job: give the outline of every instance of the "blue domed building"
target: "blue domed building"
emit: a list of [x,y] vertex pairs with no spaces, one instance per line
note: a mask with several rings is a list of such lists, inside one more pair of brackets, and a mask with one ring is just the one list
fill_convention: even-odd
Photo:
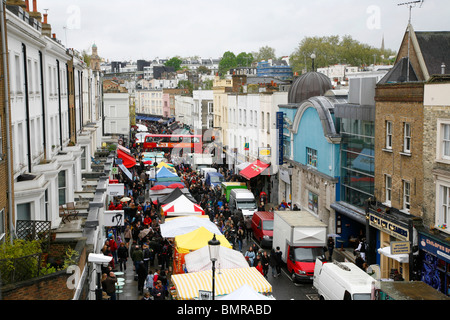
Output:
[[333,90],[331,81],[326,75],[316,72],[308,72],[294,80],[288,94],[288,104],[279,106],[279,112],[283,112],[283,132],[280,151],[283,151],[283,159],[279,158],[279,171],[280,179],[278,188],[280,201],[284,199],[296,205],[303,210],[309,211],[329,226],[329,231],[334,230],[334,215],[330,206],[334,202],[339,198],[339,177],[340,167],[339,162],[340,144],[339,123],[334,116],[334,106],[338,104],[347,103],[348,90]]

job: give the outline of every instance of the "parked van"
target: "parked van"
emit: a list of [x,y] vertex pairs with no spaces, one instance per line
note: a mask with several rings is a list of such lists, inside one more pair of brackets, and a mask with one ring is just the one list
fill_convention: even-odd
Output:
[[361,269],[353,263],[347,262],[327,262],[321,259],[317,259],[315,265],[313,285],[318,291],[319,299],[324,300],[371,300],[372,287],[374,286],[375,279]]
[[269,212],[258,211],[253,214],[252,221],[252,228],[255,239],[259,242],[261,247],[265,247],[272,248],[273,237],[274,217],[274,212]]
[[206,186],[214,186],[214,187],[221,184],[225,180],[224,176],[220,173],[216,172],[207,172],[205,182],[206,182]]
[[257,207],[255,198],[253,194],[250,190],[246,189],[232,189],[230,193],[229,206],[231,213],[235,215],[241,212],[244,217],[251,216],[257,211]]

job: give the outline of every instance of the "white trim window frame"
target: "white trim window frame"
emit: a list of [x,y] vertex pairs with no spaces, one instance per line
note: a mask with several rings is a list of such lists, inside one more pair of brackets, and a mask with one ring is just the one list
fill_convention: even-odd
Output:
[[411,184],[409,181],[405,180],[403,180],[403,211],[410,213],[411,201]]
[[411,144],[412,140],[411,133],[411,124],[407,122],[405,122],[404,125],[404,135],[403,148],[403,152],[406,153],[411,153]]
[[393,125],[392,121],[388,121],[390,120],[386,121],[386,143],[385,148],[387,149],[392,150],[393,129]]
[[392,178],[390,175],[386,174],[385,175],[385,204],[389,206],[391,206],[392,194]]
[[450,163],[450,119],[438,119],[437,124],[436,148],[436,161],[441,161],[446,163]]
[[450,234],[450,230],[449,226],[450,222],[450,177],[437,175],[435,177],[436,192],[435,190],[436,197],[435,202],[435,227],[444,232]]

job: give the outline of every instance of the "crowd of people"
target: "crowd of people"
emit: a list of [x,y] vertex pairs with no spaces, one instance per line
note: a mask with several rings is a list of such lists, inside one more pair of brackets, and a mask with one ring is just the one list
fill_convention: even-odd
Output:
[[[105,296],[109,299],[116,299],[115,288],[112,284],[115,280],[114,271],[127,272],[127,262],[131,260],[139,293],[143,300],[156,300],[168,298],[172,253],[174,249],[174,244],[170,239],[166,239],[161,236],[160,225],[165,218],[161,215],[158,202],[149,200],[148,191],[151,186],[151,181],[147,173],[148,169],[141,160],[144,151],[139,144],[129,143],[128,148],[139,164],[130,170],[132,174],[132,181],[121,172],[115,177],[119,183],[123,183],[125,198],[117,197],[109,203],[108,210],[124,210],[124,227],[109,227],[102,252],[112,257],[110,264],[103,271],[102,286]],[[182,162],[173,166],[194,199],[216,225],[230,243],[233,248],[242,252],[244,246],[253,243],[245,254],[245,258],[251,267],[256,267],[266,279],[271,266],[273,277],[280,275],[281,265],[281,252],[278,248],[269,252],[258,250],[252,239],[251,218],[233,215],[221,190],[220,186],[215,187],[206,185],[205,178],[188,164]],[[212,164],[224,177],[225,181],[245,181],[231,170],[216,164]],[[170,133],[170,129],[159,123],[146,123],[150,133],[165,132]],[[277,208],[288,209],[290,204],[281,203]],[[264,210],[265,199],[261,199],[259,210]],[[168,162],[172,162],[171,155],[166,152],[165,157]]]

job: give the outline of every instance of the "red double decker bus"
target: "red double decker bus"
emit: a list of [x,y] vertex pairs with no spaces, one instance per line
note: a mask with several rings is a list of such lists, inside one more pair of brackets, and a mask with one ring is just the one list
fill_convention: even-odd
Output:
[[191,153],[202,153],[202,135],[171,134],[149,134],[145,136],[143,147],[145,152],[158,151],[167,151],[171,152],[174,148],[182,149]]

